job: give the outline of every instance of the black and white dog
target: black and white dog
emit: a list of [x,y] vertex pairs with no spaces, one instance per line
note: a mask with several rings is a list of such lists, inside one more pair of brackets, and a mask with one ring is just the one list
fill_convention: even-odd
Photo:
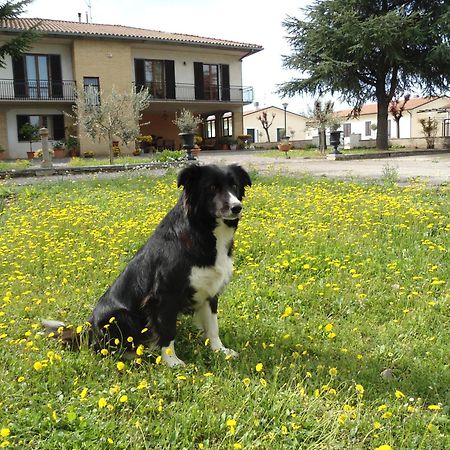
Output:
[[[120,342],[120,346],[129,350],[142,343],[156,342],[161,349],[161,357],[169,367],[185,364],[177,357],[174,346],[177,318],[180,313],[194,314],[194,322],[203,330],[212,350],[222,352],[227,355],[237,356],[236,352],[225,347],[220,339],[217,316],[218,297],[231,278],[233,238],[241,215],[245,187],[252,185],[247,172],[237,164],[224,167],[191,165],[178,174],[178,187],[183,186],[183,191],[176,205],[165,217],[145,244],[128,264],[124,270],[99,300],[90,319],[89,341],[97,350]],[[74,330],[66,328],[63,323],[55,321],[42,321],[45,327],[55,332],[56,336],[64,341],[73,343],[78,338]]]

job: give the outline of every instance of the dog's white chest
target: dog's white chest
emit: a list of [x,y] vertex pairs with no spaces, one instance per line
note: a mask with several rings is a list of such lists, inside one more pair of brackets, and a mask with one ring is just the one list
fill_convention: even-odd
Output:
[[227,255],[234,235],[234,228],[226,226],[222,221],[214,231],[216,239],[216,249],[217,253],[214,266],[204,267],[198,267],[194,266],[191,271],[190,278],[190,283],[195,292],[194,299],[200,303],[219,294],[230,280],[233,268],[231,257]]

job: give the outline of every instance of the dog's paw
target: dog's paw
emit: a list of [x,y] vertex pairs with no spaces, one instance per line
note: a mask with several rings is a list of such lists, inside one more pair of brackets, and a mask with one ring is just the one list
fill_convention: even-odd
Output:
[[231,349],[229,349],[225,347],[221,348],[220,351],[228,357],[233,358],[237,358],[239,355],[239,353]]
[[164,352],[163,352],[161,356],[166,365],[171,368],[180,367],[185,366],[185,363],[175,355],[169,355]]

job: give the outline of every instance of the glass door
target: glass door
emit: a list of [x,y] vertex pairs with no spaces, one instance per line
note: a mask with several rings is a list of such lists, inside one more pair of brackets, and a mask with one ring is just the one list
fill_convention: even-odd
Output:
[[48,60],[46,55],[26,55],[25,59],[28,94],[29,98],[34,99],[49,99],[49,79]]

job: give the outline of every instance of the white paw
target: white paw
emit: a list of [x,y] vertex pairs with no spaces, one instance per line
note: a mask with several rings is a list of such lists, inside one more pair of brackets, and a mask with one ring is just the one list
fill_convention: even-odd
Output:
[[162,356],[163,361],[165,362],[168,367],[172,368],[176,367],[185,366],[185,363],[175,355],[169,355],[165,352],[162,352],[161,356]]
[[238,352],[234,351],[234,350],[223,347],[219,349],[219,350],[228,357],[228,356],[234,358],[238,357],[239,356]]

